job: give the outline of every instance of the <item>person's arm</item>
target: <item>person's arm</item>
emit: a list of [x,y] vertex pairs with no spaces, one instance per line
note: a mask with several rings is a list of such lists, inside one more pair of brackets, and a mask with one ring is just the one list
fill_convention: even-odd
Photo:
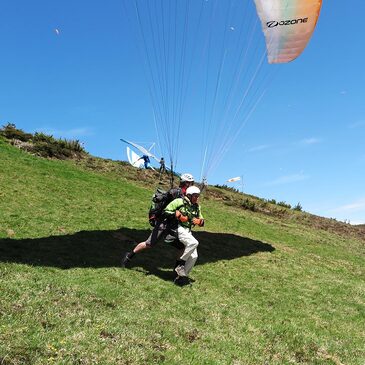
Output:
[[183,204],[183,199],[179,198],[178,198],[176,199],[175,199],[168,204],[164,210],[164,211],[167,216],[171,216],[175,214],[176,210],[177,210],[182,207],[184,203]]
[[199,225],[197,226],[203,227],[205,222],[204,219],[203,215],[202,215],[200,206],[199,204],[198,211],[198,217],[194,217],[192,221],[192,223],[195,225]]
[[183,215],[181,211],[179,210],[182,206],[183,208],[184,203],[183,199],[179,198],[177,198],[170,202],[164,210],[164,214],[171,219],[174,215],[178,221],[185,223],[190,219],[187,216]]
[[201,212],[201,208],[199,204],[199,211],[198,209],[199,215],[197,216],[201,219],[205,219],[204,218]]

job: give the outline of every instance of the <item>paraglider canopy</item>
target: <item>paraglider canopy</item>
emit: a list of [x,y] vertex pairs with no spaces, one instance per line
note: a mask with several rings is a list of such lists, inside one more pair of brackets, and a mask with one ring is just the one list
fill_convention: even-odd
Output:
[[[150,157],[154,159],[158,162],[161,161],[149,150],[148,150],[142,146],[134,142],[128,141],[123,139],[119,139],[123,142],[128,144],[132,146],[144,155]],[[153,146],[150,148],[151,149]]]
[[[193,156],[194,164],[199,164],[201,168],[201,180],[205,179],[220,163],[240,135],[243,128],[257,108],[273,80],[274,72],[278,66],[273,64],[289,62],[295,58],[303,51],[313,32],[319,15],[322,0],[146,0],[124,0],[126,18],[130,20],[130,29],[134,29],[136,37],[136,46],[140,48],[141,55],[140,59],[148,77],[146,88],[150,95],[152,108],[152,113],[161,154],[168,158],[171,170],[176,169],[182,157],[188,160],[189,148],[193,142],[200,147],[200,156]],[[264,32],[266,43],[260,29]]]
[[143,167],[144,162],[141,160],[139,155],[133,151],[131,149],[129,146],[127,146],[126,151],[127,151],[127,155],[129,163],[133,166],[139,168]]
[[322,0],[255,0],[256,8],[262,24],[262,28],[265,35],[269,63],[284,63],[292,61],[300,55],[309,41],[316,25],[321,8]]

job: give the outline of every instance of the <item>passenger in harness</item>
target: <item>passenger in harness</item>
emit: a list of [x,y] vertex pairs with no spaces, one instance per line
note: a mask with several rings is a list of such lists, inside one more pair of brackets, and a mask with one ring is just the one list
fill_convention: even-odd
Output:
[[[186,196],[182,198],[178,198],[172,201],[165,209],[165,216],[175,217],[175,223],[177,220],[177,229],[176,227],[178,241],[184,245],[184,250],[178,260],[174,270],[177,275],[174,282],[179,285],[183,285],[189,282],[188,277],[198,257],[197,247],[199,243],[191,232],[192,227],[196,225],[201,227],[204,225],[204,221],[198,201],[200,194],[200,189],[195,186],[191,186],[186,191]],[[167,237],[167,241],[171,238]]]
[[122,260],[121,266],[124,267],[130,262],[134,255],[146,249],[154,247],[160,240],[165,238],[168,233],[169,233],[171,224],[175,223],[171,216],[164,214],[164,209],[169,203],[177,198],[181,198],[185,196],[187,189],[194,184],[194,179],[192,175],[188,173],[181,174],[179,187],[170,189],[167,193],[168,198],[163,204],[165,205],[157,209],[161,212],[157,212],[154,216],[150,208],[149,217],[150,224],[154,227],[151,233],[147,239],[137,244],[133,251],[125,253]]

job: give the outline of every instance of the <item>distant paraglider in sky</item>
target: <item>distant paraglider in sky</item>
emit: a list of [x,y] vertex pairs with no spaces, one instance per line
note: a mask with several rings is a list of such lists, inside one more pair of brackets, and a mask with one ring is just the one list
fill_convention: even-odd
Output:
[[58,37],[60,34],[60,30],[58,28],[54,28],[54,32]]
[[279,64],[288,62],[296,58],[304,49],[312,35],[319,15],[322,0],[231,0],[227,1],[215,0],[168,0],[124,0],[124,8],[132,30],[136,38],[135,45],[140,48],[142,64],[145,68],[148,81],[146,88],[150,96],[152,108],[152,114],[161,154],[169,157],[171,166],[175,168],[182,156],[181,151],[189,151],[191,131],[194,131],[195,142],[201,146],[200,166],[202,179],[206,178],[221,162],[258,106],[269,87]]

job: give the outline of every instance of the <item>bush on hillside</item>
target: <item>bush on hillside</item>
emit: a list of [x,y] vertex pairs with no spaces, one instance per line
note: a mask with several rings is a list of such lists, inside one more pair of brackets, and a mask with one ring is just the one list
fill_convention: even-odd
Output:
[[278,202],[274,199],[269,199],[267,200],[266,201],[266,202],[272,204],[284,207],[285,208],[291,209],[291,205],[287,203],[284,201],[280,201]]
[[41,143],[45,143],[49,145],[53,145],[56,146],[56,145],[61,149],[65,149],[70,151],[82,153],[82,152],[86,152],[82,146],[79,140],[77,140],[55,139],[52,135],[48,135],[41,132],[36,132],[34,135],[33,140],[34,144]]
[[302,207],[299,201],[292,209],[296,211],[302,211]]
[[247,210],[254,211],[258,210],[257,209],[255,202],[247,198],[243,200],[241,204],[242,208],[246,209]]
[[12,139],[16,139],[21,141],[26,142],[30,141],[32,138],[32,134],[24,132],[23,130],[17,128],[15,124],[11,123],[7,123],[7,124],[3,126],[0,130],[0,135],[4,136],[5,138],[10,140]]
[[268,203],[272,204],[277,205],[277,203],[275,199],[271,199],[267,200],[267,202]]
[[62,159],[66,159],[70,158],[77,157],[86,152],[78,140],[73,140],[69,141],[65,139],[55,139],[53,136],[42,133],[35,133],[33,141],[34,145],[32,150],[37,154],[43,157],[48,157]]
[[280,201],[282,202],[278,202],[277,205],[288,209],[291,209],[291,205],[290,204],[285,202],[286,201]]
[[50,135],[45,134],[36,132],[33,138],[34,148],[34,152],[44,157],[51,157],[63,159],[66,158],[72,158],[75,154],[78,156],[81,154],[86,152],[79,141],[75,140],[57,139]]
[[71,158],[72,156],[72,152],[68,149],[64,148],[57,144],[51,144],[44,142],[38,142],[33,145],[32,151],[38,155],[42,157],[46,157],[62,159]]
[[47,158],[55,158],[62,159],[77,158],[87,153],[81,144],[79,140],[73,140],[59,139],[41,132],[37,132],[33,135],[29,133],[26,133],[20,129],[16,128],[15,124],[9,123],[0,130],[0,134],[6,138],[13,141],[12,143],[16,146],[29,152]]
[[224,184],[222,185],[217,184],[215,185],[214,186],[214,187],[229,191],[237,193],[239,193],[241,192],[237,189],[233,187],[230,187]]

